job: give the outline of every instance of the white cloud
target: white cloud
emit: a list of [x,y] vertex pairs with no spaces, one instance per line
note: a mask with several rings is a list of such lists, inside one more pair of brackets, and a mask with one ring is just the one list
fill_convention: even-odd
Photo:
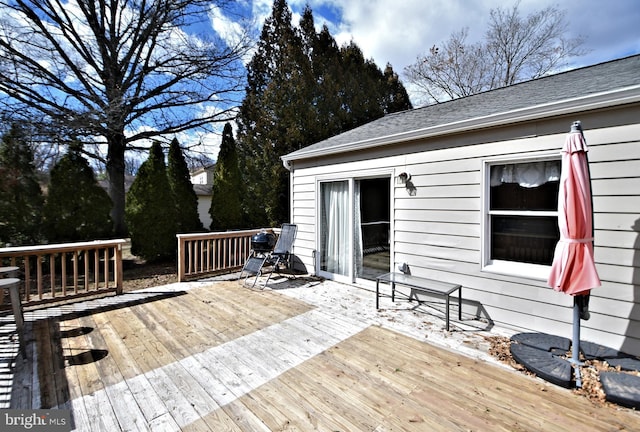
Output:
[[220,36],[224,38],[229,46],[234,46],[240,43],[244,34],[242,25],[238,22],[231,19],[224,15],[220,8],[215,5],[212,5],[209,10],[209,17],[211,21],[212,27]]
[[[487,27],[490,9],[498,7],[510,8],[513,3],[508,4],[501,0],[470,1],[466,0],[429,1],[419,0],[352,0],[345,2],[338,0],[315,0],[310,3],[316,17],[316,11],[328,5],[341,12],[341,20],[333,23],[330,30],[340,44],[354,40],[368,58],[373,58],[381,68],[389,61],[396,71],[400,72],[431,46],[447,39],[452,32],[468,27],[470,41],[481,39]],[[599,0],[565,0],[558,7],[567,11],[568,35],[576,36],[581,34],[587,37],[585,47],[592,50],[590,54],[578,60],[576,66],[592,64],[640,52],[640,33],[637,29],[640,21],[640,3],[635,0],[613,0],[606,2]],[[557,5],[557,1],[522,0],[519,7],[522,15],[550,6]],[[290,4],[297,4],[300,0],[293,0]]]
[[[339,45],[348,43],[352,40],[361,48],[366,58],[372,58],[381,69],[390,62],[396,72],[402,75],[403,70],[433,45],[446,41],[452,33],[465,27],[469,28],[469,42],[481,40],[487,28],[491,8],[511,8],[515,2],[506,3],[502,0],[438,0],[287,0],[293,11],[293,24],[298,26],[300,15],[306,4],[311,6],[317,26],[327,25]],[[567,37],[586,36],[585,48],[592,51],[588,54],[575,60],[573,66],[578,67],[610,60],[628,55],[640,53],[640,33],[637,29],[640,21],[640,3],[636,0],[563,0],[560,4],[555,0],[521,0],[519,6],[522,16],[549,6],[557,6],[567,12],[566,19],[568,23]],[[259,32],[272,10],[273,0],[242,0],[237,4],[251,15]],[[233,24],[220,14],[213,14],[213,25],[219,33],[234,30]],[[215,135],[204,140],[209,148],[219,149],[220,136]]]
[[382,69],[388,61],[398,73],[406,66],[414,61],[418,55],[427,51],[429,47],[446,39],[452,32],[468,25],[472,37],[480,36],[485,23],[480,18],[485,2],[468,2],[460,1],[426,2],[422,0],[405,0],[401,1],[381,0],[359,0],[342,3],[337,0],[331,1],[342,13],[342,21],[329,28],[339,44],[349,43],[352,39],[360,47],[367,58],[372,58]]

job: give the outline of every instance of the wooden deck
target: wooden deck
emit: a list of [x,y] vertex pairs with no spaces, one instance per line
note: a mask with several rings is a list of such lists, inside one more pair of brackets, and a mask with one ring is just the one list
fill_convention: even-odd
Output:
[[[25,313],[31,331],[27,362],[17,358],[12,382],[10,408],[71,408],[74,430],[85,431],[294,431],[568,431],[640,430],[640,415],[630,410],[596,406],[571,392],[501,367],[435,346],[377,324],[350,308],[348,303],[332,300],[330,309],[301,300],[294,290],[254,291],[233,282],[183,284]],[[374,293],[364,292],[365,304],[352,307],[373,309]]]

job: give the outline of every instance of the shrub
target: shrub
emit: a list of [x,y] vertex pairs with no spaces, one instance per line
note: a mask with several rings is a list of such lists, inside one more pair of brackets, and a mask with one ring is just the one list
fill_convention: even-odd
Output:
[[112,234],[113,223],[110,216],[112,202],[107,192],[99,186],[87,159],[81,156],[77,147],[71,147],[66,155],[55,164],[51,171],[48,192],[44,208],[44,224],[46,236],[50,242],[86,241],[109,238]]
[[168,178],[176,208],[177,225],[176,230],[179,233],[188,233],[205,231],[198,213],[198,199],[190,179],[189,170],[181,149],[178,140],[174,138],[170,145],[168,156]]
[[175,205],[169,184],[163,152],[159,142],[153,142],[148,159],[141,165],[137,175],[126,197],[125,216],[131,239],[131,250],[133,254],[149,261],[154,261],[174,257],[177,246]]

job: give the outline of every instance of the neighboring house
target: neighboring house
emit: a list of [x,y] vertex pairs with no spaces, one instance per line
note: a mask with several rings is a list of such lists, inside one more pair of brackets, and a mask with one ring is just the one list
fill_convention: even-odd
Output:
[[393,114],[289,154],[282,158],[291,175],[291,221],[299,226],[294,252],[310,273],[345,282],[373,286],[375,276],[407,263],[412,274],[463,285],[464,311],[469,314],[481,310],[492,322],[518,330],[546,332],[572,338],[572,297],[552,290],[546,283],[557,238],[557,195],[561,148],[573,122],[580,119],[588,145],[593,194],[595,259],[603,286],[592,291],[590,306],[591,320],[582,321],[582,339],[640,355],[640,56],[634,56],[542,78],[431,106]]
[[208,230],[212,222],[209,210],[211,206],[212,194],[213,179],[215,168],[215,163],[198,169],[190,173],[191,182],[198,199],[198,212],[200,219],[203,224],[204,228]]

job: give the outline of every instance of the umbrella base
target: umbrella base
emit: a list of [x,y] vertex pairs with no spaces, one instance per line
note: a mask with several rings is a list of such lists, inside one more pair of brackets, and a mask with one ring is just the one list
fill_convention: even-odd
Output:
[[529,346],[515,343],[511,345],[511,352],[515,360],[542,379],[565,388],[572,388],[574,384],[573,382],[572,365],[569,361],[557,357],[551,352],[542,350]]
[[[515,360],[537,376],[557,385],[567,388],[571,388],[579,384],[572,379],[581,380],[579,367],[584,364],[573,359],[566,359],[559,357],[566,355],[571,346],[571,341],[567,338],[541,333],[520,333],[512,336],[510,350]],[[623,406],[640,409],[640,377],[635,375],[622,372],[600,372],[599,374],[607,400]],[[605,361],[611,366],[618,367],[622,370],[640,372],[640,358],[632,356],[614,349],[590,342],[580,341],[578,349],[585,359]]]
[[614,403],[631,408],[640,409],[640,377],[634,375],[618,372],[600,372],[600,380],[603,386],[607,400]]

